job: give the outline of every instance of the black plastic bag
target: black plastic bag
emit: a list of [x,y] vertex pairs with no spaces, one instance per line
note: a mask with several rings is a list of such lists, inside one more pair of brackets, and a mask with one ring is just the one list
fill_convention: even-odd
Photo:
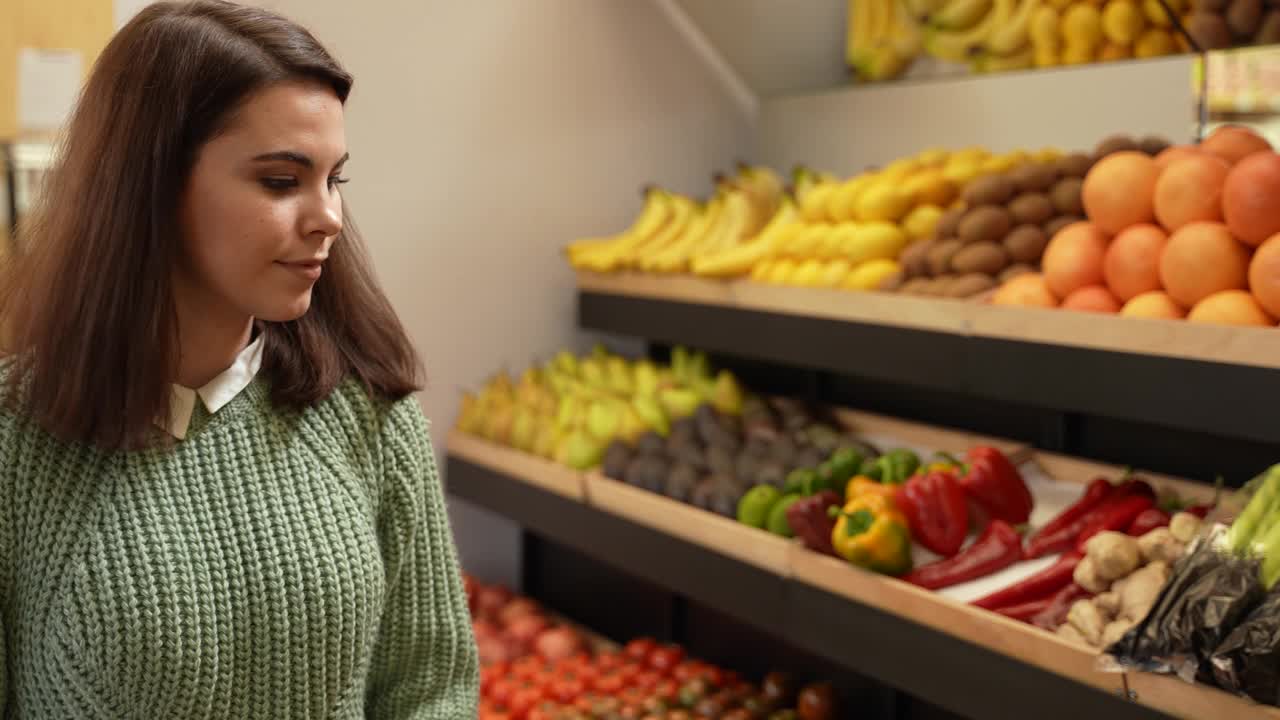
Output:
[[1223,688],[1249,697],[1258,702],[1271,705],[1280,705],[1280,590],[1273,590],[1227,638],[1212,655],[1210,662],[1217,683]]
[[1175,564],[1172,574],[1147,616],[1106,651],[1122,666],[1153,672],[1175,673],[1188,681],[1214,682],[1209,657],[1248,614],[1266,595],[1259,579],[1259,562],[1219,553],[1212,541],[1203,541]]

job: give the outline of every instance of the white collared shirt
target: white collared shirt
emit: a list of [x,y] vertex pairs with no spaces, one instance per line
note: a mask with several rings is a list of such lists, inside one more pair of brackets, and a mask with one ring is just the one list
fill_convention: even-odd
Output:
[[231,366],[197,390],[177,384],[172,385],[169,422],[166,431],[179,441],[185,438],[194,412],[197,397],[202,401],[206,410],[212,415],[230,402],[241,392],[251,384],[260,368],[262,359],[262,334],[256,338],[239,353]]

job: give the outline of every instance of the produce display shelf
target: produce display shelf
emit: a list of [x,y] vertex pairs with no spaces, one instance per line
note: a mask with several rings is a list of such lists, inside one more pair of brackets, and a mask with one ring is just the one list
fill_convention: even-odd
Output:
[[482,439],[453,429],[448,438],[449,454],[493,470],[522,478],[528,483],[572,500],[583,501],[585,492],[582,474],[567,467],[538,456],[486,441]]
[[[592,473],[584,475],[585,496],[577,501],[475,458],[476,450],[488,444],[470,439],[469,458],[450,451],[448,462],[449,493],[507,516],[533,532],[569,546],[761,628],[781,634],[798,647],[961,714],[983,718],[1026,717],[1028,707],[1047,719],[1093,713],[1110,718],[1205,717],[1278,720],[1280,710],[1258,706],[1210,688],[1145,674],[1100,672],[1093,652],[1031,626],[1009,620],[888,577],[872,574],[726,519]],[[1032,460],[1062,481],[1082,484],[1100,474],[1116,475],[1119,469],[1070,458],[1038,453]],[[1200,498],[1205,486],[1143,474],[1155,484]],[[941,433],[925,442],[945,437],[949,431],[916,427],[915,433]],[[855,417],[855,424],[875,426],[876,416]]]
[[980,303],[879,293],[769,286],[745,280],[723,281],[635,274],[602,275],[582,272],[578,277],[578,321],[584,328],[672,343],[682,343],[739,356],[917,386],[967,393],[1007,402],[1115,418],[1270,443],[1280,442],[1280,424],[1257,422],[1270,411],[1269,395],[1259,392],[1280,365],[1280,331],[1267,328],[1242,328],[1025,308],[998,307]]

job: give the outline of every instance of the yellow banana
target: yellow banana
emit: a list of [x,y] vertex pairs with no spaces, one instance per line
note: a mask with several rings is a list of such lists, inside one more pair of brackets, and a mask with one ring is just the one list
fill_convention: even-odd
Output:
[[972,28],[988,15],[993,5],[993,0],[948,0],[943,6],[931,15],[930,21],[933,26],[942,30],[958,31]]
[[596,240],[579,241],[569,248],[570,261],[574,267],[602,272],[608,272],[616,268],[619,261],[631,248],[639,245],[664,228],[674,216],[671,195],[659,189],[653,189],[647,193],[647,197],[652,197],[652,202],[647,202],[641,214],[628,230],[611,238]]
[[1041,0],[1021,0],[1011,17],[1003,24],[995,29],[987,39],[986,48],[997,55],[1013,55],[1028,45],[1030,22],[1032,17],[1041,5]]
[[678,269],[691,250],[703,241],[719,224],[723,211],[723,193],[718,192],[711,201],[700,223],[692,224],[688,230],[661,247],[639,260],[639,268],[647,272],[672,272]]
[[1001,72],[1032,68],[1035,64],[1035,50],[1031,45],[1026,45],[1020,50],[1010,55],[984,55],[974,60],[971,67],[974,73],[984,73]]
[[699,257],[706,257],[738,245],[748,229],[752,213],[751,202],[747,193],[739,188],[734,188],[727,193],[724,212],[726,221],[722,223],[718,232],[706,239],[703,243],[694,249],[689,261]]
[[904,61],[904,65],[918,56],[922,49],[923,35],[917,21],[907,6],[907,0],[893,0],[892,10],[892,20],[889,33],[889,43],[895,53]]
[[730,277],[744,274],[752,270],[754,266],[771,257],[777,248],[782,229],[799,221],[799,213],[795,204],[791,199],[784,197],[780,206],[768,223],[755,238],[750,241],[712,255],[695,257],[692,268],[695,274],[714,277]]
[[653,248],[664,246],[688,230],[698,217],[699,206],[694,200],[682,195],[672,194],[671,199],[672,216],[669,222],[659,231],[640,243],[631,245],[619,254],[611,271],[637,266],[640,258],[644,257],[651,253]]
[[971,60],[972,53],[984,44],[993,31],[1004,24],[1011,14],[1016,0],[995,0],[990,10],[981,21],[967,30],[956,32],[936,31],[927,38],[925,46],[930,54],[941,59],[956,62],[967,62]]
[[920,22],[924,22],[928,20],[930,16],[942,8],[946,0],[906,0],[906,5],[907,9],[913,18]]

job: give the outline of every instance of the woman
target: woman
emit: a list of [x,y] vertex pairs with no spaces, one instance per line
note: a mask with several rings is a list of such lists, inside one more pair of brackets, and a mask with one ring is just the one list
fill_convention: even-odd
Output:
[[5,373],[7,403],[0,426],[0,718],[474,718],[478,661],[425,420],[411,393],[419,387],[417,356],[374,278],[352,226],[343,220],[344,105],[352,80],[305,29],[259,9],[207,0],[149,6],[115,36],[100,58],[72,118],[41,207],[24,233],[0,298],[10,357]]

